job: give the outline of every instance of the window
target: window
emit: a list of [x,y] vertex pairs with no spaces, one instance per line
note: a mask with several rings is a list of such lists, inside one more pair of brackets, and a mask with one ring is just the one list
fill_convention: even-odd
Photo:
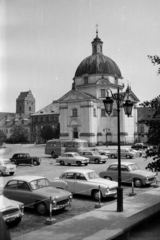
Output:
[[64,179],[75,179],[75,173],[66,173],[61,177]]
[[96,109],[94,107],[93,112],[93,116],[96,117]]
[[101,89],[101,97],[104,98],[105,98],[105,89]]
[[117,109],[113,109],[113,116],[117,116]]
[[76,179],[79,180],[86,180],[85,176],[83,174],[79,173],[76,174]]
[[43,118],[43,122],[45,122],[46,121],[46,117],[44,116]]
[[108,170],[115,171],[117,171],[118,170],[117,165],[113,165],[109,167]]
[[126,172],[128,172],[128,170],[126,166],[121,165],[121,171]]
[[17,181],[13,180],[14,181],[10,181],[7,185],[6,188],[17,189]]
[[24,190],[28,190],[29,192],[29,188],[27,183],[22,181],[18,181],[18,189]]
[[101,109],[101,116],[103,117],[107,116],[105,114],[105,109]]
[[74,127],[73,130],[73,138],[78,138],[78,131],[77,127]]
[[77,117],[77,109],[73,109],[72,111],[72,115],[73,117]]
[[29,111],[31,111],[31,107],[29,107]]

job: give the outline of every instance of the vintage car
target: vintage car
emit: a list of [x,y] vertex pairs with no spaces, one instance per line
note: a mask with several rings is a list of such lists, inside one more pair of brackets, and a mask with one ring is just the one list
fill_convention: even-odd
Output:
[[24,214],[24,204],[20,202],[12,200],[9,199],[2,195],[1,191],[0,194],[0,211],[2,214],[4,220],[7,225],[14,224],[14,225],[18,225],[21,221],[22,217]]
[[41,161],[42,161],[39,157],[35,157],[31,156],[27,153],[17,153],[13,155],[11,159],[10,157],[10,161],[16,165],[25,164],[33,165],[35,166],[40,165]]
[[105,198],[108,197],[112,197],[116,196],[118,184],[116,182],[105,179],[100,178],[98,174],[93,170],[87,169],[71,169],[63,172],[60,177],[55,179],[61,179],[67,182],[69,191],[74,194],[79,194],[84,195],[91,196],[96,200],[100,199],[99,198],[99,187],[100,189],[101,197]]
[[[120,153],[121,151],[121,158],[128,158],[126,159],[135,158],[136,157],[136,153],[132,151],[128,150],[130,149],[125,148],[121,148]],[[110,153],[109,157],[112,158],[118,158],[118,150],[115,151],[111,153]]]
[[86,150],[88,151],[82,151],[80,154],[85,157],[89,158],[89,163],[95,163],[97,164],[102,163],[106,163],[106,162],[108,158],[107,156],[104,156],[99,153],[99,152],[92,151]]
[[78,153],[74,152],[66,152],[61,155],[63,156],[58,157],[56,160],[57,163],[60,163],[60,165],[66,165],[64,164],[70,165],[72,164],[80,166],[83,164],[87,166],[89,162],[89,159],[85,157],[80,156]]
[[50,208],[50,199],[52,202],[52,210],[63,209],[71,205],[72,198],[72,194],[69,191],[60,189],[58,188],[66,188],[67,184],[63,181],[61,181],[55,180],[52,184],[47,178],[38,176],[27,175],[25,176],[21,176],[15,177],[8,181],[4,187],[2,191],[3,195],[8,198],[11,199],[22,202],[22,204],[23,202],[25,207],[32,208],[36,209],[38,213],[42,215],[46,213]]
[[142,150],[136,150],[132,148],[131,148],[128,150],[136,154],[137,157],[141,157],[143,153]]
[[[140,187],[144,185],[148,185],[156,181],[156,174],[152,172],[150,172],[146,170],[142,170],[133,162],[121,162],[121,179],[122,183],[130,183],[134,182],[135,187]],[[114,163],[113,163],[106,169],[108,170],[99,173],[100,177],[103,178],[111,180],[118,181],[118,163],[116,162]]]
[[100,155],[104,155],[108,156],[110,153],[110,151],[105,149],[103,149],[99,147],[95,147],[90,149],[91,151],[95,151],[100,153]]
[[139,149],[143,150],[144,148],[144,150],[148,149],[149,146],[146,145],[142,143],[136,143],[130,147],[136,150],[140,150]]
[[9,159],[0,159],[0,173],[3,175],[7,175],[8,174],[12,175],[17,171],[17,167],[13,164],[11,162]]

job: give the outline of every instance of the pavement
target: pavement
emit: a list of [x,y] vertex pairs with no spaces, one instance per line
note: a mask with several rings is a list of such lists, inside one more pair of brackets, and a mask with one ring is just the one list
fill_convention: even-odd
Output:
[[[124,240],[126,239],[130,239],[130,232],[134,227],[153,216],[160,211],[160,187],[155,185],[157,187],[154,187],[144,193],[141,193],[134,196],[129,196],[123,200],[123,212],[117,212],[117,203],[116,201],[112,203],[105,205],[100,208],[95,208],[95,210],[74,217],[70,219],[49,225],[35,231],[25,234],[22,236],[12,239],[15,240],[52,240],[101,240],[120,239]],[[156,237],[151,234],[149,238],[143,238],[145,239],[156,240],[160,239],[159,235]]]

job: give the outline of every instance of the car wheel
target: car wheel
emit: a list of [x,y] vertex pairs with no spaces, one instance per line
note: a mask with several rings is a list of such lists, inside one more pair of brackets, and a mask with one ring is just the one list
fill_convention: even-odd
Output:
[[142,187],[142,183],[141,179],[134,179],[134,186],[137,187]]
[[10,172],[10,175],[14,175],[14,172]]
[[114,154],[111,154],[111,158],[116,158]]
[[112,180],[112,178],[108,176],[104,176],[104,179],[111,180]]
[[87,163],[83,164],[86,166],[89,164]]
[[56,158],[56,155],[54,151],[51,153],[51,157],[53,158]]
[[64,161],[60,161],[60,165],[64,165]]
[[38,164],[38,162],[34,160],[33,163],[34,166],[37,166]]
[[41,202],[37,204],[36,203],[36,208],[37,212],[41,215],[44,215],[47,211],[47,209],[45,203]]
[[69,166],[72,164],[68,163],[68,167]]
[[133,158],[129,155],[126,155],[126,159],[128,159]]
[[99,164],[99,159],[95,159],[95,163],[98,164]]
[[[92,196],[97,202],[99,200],[99,190],[93,190],[92,195]],[[100,190],[100,194],[101,196],[100,197],[102,197],[102,194]]]
[[78,166],[81,166],[81,162],[79,160],[77,163]]

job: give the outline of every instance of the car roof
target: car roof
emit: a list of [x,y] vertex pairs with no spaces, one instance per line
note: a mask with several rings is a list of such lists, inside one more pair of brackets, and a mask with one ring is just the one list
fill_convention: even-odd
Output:
[[[125,161],[124,163],[122,160],[121,165],[126,165],[127,166],[132,164],[136,164],[133,162],[129,162]],[[118,162],[112,162],[114,163],[110,164],[110,166],[116,164],[118,165]]]
[[86,169],[82,168],[84,169],[80,168],[82,169],[78,168],[76,169],[69,169],[64,171],[63,173],[71,172],[80,173],[80,172],[83,173],[94,172],[95,170],[90,169]]
[[32,175],[26,175],[24,176],[16,176],[11,179],[12,180],[17,180],[29,182],[37,179],[42,179],[47,177]]

